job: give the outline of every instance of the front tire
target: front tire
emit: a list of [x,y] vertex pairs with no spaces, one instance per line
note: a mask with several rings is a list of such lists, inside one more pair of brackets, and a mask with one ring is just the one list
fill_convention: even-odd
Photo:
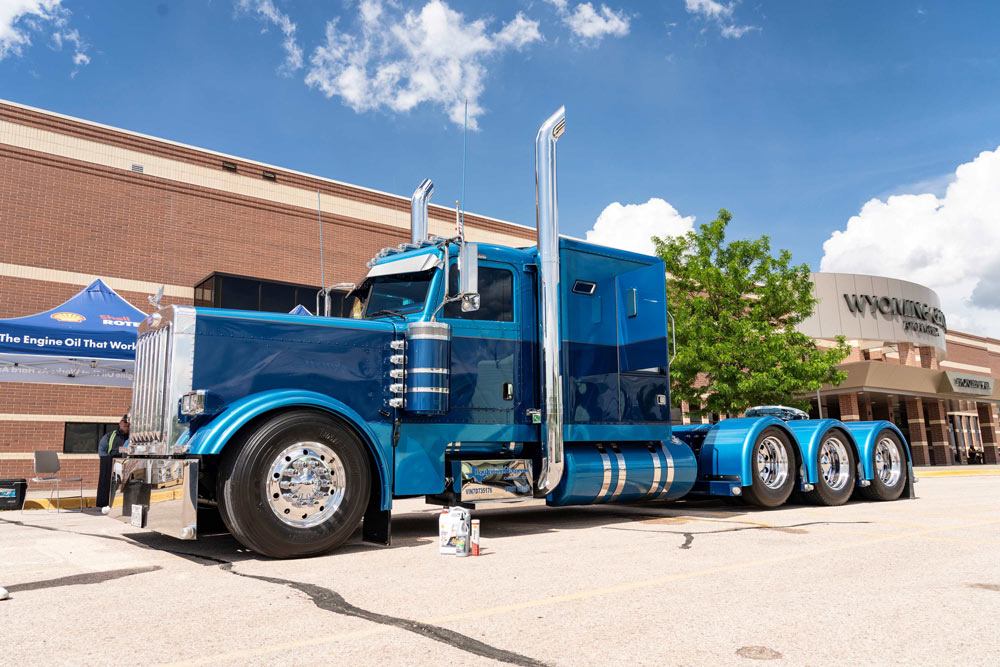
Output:
[[758,436],[751,454],[751,464],[752,484],[744,489],[743,495],[748,502],[758,506],[770,508],[778,507],[786,502],[791,494],[795,485],[797,465],[792,445],[787,434],[779,428],[767,427]]
[[807,499],[819,505],[835,506],[845,504],[851,496],[856,484],[856,462],[854,453],[845,435],[836,429],[825,434],[816,455],[817,481],[812,491],[805,493]]
[[893,432],[889,430],[884,430],[878,434],[875,446],[872,451],[873,463],[873,477],[869,486],[860,488],[861,493],[870,500],[889,501],[899,499],[905,487],[908,473],[908,467],[904,447],[899,437]]
[[291,558],[309,556],[333,549],[343,543],[358,526],[370,494],[370,473],[364,445],[353,431],[331,416],[313,411],[297,410],[277,415],[248,432],[240,441],[230,443],[223,455],[217,483],[217,496],[221,515],[228,529],[239,542],[259,554],[275,558]]

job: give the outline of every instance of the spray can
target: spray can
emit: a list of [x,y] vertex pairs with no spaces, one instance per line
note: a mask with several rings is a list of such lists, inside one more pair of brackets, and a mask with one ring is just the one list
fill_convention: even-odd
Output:
[[454,507],[451,511],[454,539],[454,552],[457,556],[464,557],[470,555],[470,527],[471,513],[466,509],[459,507]]
[[471,522],[470,540],[471,554],[473,556],[480,556],[480,520],[474,518]]

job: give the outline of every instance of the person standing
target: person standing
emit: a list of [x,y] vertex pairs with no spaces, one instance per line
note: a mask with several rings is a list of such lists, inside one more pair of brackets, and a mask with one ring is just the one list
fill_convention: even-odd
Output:
[[99,443],[98,452],[100,464],[96,503],[98,508],[102,508],[110,505],[113,462],[114,457],[118,455],[120,447],[128,440],[130,424],[129,416],[126,412],[120,420],[117,428],[106,434]]

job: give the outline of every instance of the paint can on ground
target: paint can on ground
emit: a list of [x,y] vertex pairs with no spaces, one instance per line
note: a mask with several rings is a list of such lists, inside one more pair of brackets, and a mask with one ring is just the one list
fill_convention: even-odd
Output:
[[472,556],[480,556],[480,520],[475,519],[471,521],[470,540],[470,550]]

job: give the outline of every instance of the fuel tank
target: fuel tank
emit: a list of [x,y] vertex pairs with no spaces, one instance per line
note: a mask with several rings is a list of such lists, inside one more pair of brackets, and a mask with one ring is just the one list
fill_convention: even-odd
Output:
[[674,500],[686,495],[694,485],[697,475],[697,460],[691,449],[680,441],[658,442],[644,443],[567,443],[565,449],[565,471],[561,482],[547,498],[547,504],[557,506],[605,503],[628,503],[653,500]]

